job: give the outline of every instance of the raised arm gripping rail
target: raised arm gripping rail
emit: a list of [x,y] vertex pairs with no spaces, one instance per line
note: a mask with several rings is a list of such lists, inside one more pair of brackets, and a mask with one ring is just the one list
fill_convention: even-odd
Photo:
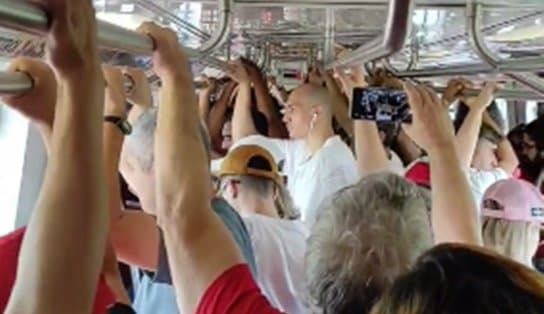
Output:
[[[24,1],[10,0],[0,0],[0,26],[18,31],[35,35],[42,36],[47,32],[48,22],[46,13],[40,7],[35,4]],[[153,45],[152,40],[148,37],[127,29],[108,23],[102,21],[98,21],[98,31],[99,47],[103,49],[128,53],[134,55],[150,56],[153,51]],[[8,74],[2,73],[0,76],[0,94],[17,94],[25,91],[32,87],[32,83],[26,75],[22,74]],[[202,61],[206,64],[221,69],[226,69],[226,63],[218,59],[211,57],[205,57]],[[185,47],[185,50],[191,59],[198,59],[203,56],[201,52],[197,50]]]

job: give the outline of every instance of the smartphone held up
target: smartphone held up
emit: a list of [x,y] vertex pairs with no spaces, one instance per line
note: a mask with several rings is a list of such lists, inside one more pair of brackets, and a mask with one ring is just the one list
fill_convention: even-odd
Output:
[[407,96],[404,91],[379,87],[367,87],[365,88],[355,88],[353,93],[353,99],[350,110],[351,118],[355,120],[366,120],[375,121],[381,123],[410,123],[412,118]]

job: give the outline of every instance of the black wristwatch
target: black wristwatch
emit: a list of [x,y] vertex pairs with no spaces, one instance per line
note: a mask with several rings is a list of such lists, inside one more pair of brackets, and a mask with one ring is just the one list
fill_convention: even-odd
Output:
[[124,135],[130,135],[132,132],[132,127],[130,123],[125,119],[120,117],[114,116],[105,116],[104,118],[104,122],[107,122],[112,123],[118,127]]
[[128,305],[120,303],[116,303],[110,306],[109,306],[106,313],[109,314],[136,314],[136,312]]

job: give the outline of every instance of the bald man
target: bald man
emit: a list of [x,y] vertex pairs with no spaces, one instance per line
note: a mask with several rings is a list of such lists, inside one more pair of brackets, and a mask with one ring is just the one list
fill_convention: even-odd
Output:
[[256,144],[264,147],[273,153],[278,163],[284,162],[283,172],[287,177],[287,187],[301,213],[301,218],[308,228],[312,227],[318,215],[321,202],[339,190],[354,183],[358,180],[358,173],[355,159],[351,150],[339,137],[335,135],[332,126],[332,98],[327,89],[320,86],[309,84],[303,84],[294,90],[289,97],[285,107],[283,121],[286,125],[290,136],[289,140],[272,139],[257,135],[251,120],[246,118],[251,107],[250,102],[238,98],[233,119],[233,134],[238,134],[233,139],[236,146],[244,144]]

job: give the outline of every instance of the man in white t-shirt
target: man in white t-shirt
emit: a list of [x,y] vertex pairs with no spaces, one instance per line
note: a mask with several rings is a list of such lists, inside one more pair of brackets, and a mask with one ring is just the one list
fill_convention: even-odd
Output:
[[401,176],[404,174],[405,170],[404,164],[400,158],[397,153],[390,149],[389,170],[392,172],[396,174]]
[[[323,200],[341,189],[354,183],[358,180],[358,174],[356,162],[352,151],[339,137],[334,134],[332,123],[331,96],[326,88],[310,84],[302,84],[291,93],[285,106],[283,119],[290,136],[289,140],[272,139],[264,137],[253,138],[272,150],[279,150],[285,162],[283,171],[287,176],[287,187],[301,213],[302,220],[309,228],[313,225],[318,215],[319,208]],[[233,136],[234,142],[256,134],[255,127],[249,118],[251,109],[249,80],[246,71],[241,67],[237,67],[231,72],[231,77],[240,83],[240,88],[235,106],[233,118]]]
[[247,227],[253,247],[257,268],[257,283],[271,304],[284,312],[292,314],[306,313],[307,309],[300,299],[305,295],[304,276],[304,255],[306,251],[306,240],[308,233],[303,223],[297,219],[298,213],[294,206],[289,194],[284,186],[273,156],[267,150],[255,145],[240,145],[231,150],[226,157],[222,160],[218,174],[220,178],[220,192],[224,199],[240,213]]

